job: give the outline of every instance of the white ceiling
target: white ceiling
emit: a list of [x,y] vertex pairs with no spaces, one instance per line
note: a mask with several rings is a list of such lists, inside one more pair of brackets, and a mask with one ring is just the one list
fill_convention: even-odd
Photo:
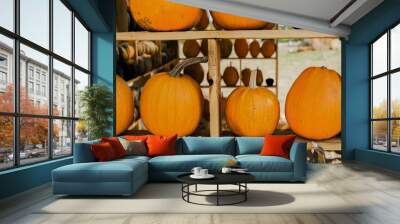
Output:
[[350,26],[382,2],[384,0],[171,0],[169,1],[177,2],[211,10],[219,11],[255,18],[280,24],[302,28],[314,31],[337,35],[342,37],[346,37],[351,33]]

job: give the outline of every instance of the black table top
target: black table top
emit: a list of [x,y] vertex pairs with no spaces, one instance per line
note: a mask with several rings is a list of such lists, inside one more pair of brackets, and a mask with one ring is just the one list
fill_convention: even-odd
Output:
[[193,173],[190,173],[186,174],[178,175],[177,180],[183,183],[190,184],[227,184],[246,183],[251,182],[255,180],[255,178],[253,175],[246,173],[245,174],[241,173],[230,173],[226,174],[218,173],[212,173],[215,177],[211,179],[194,179],[189,176]]

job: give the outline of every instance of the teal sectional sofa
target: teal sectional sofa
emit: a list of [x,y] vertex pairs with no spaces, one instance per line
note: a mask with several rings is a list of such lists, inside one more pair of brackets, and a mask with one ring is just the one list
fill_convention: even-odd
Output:
[[185,137],[177,139],[177,155],[152,157],[140,156],[129,156],[121,159],[105,162],[96,162],[90,148],[90,144],[99,143],[95,141],[75,144],[74,163],[53,170],[52,175],[53,194],[82,195],[132,195],[142,186],[149,181],[153,182],[176,181],[176,177],[181,174],[190,172],[193,167],[199,166],[208,169],[212,172],[219,172],[222,167],[226,165],[229,160],[236,160],[240,167],[245,168],[256,177],[256,181],[263,182],[304,182],[306,178],[306,144],[301,142],[295,142],[292,146],[290,153],[290,159],[272,156],[258,156],[263,145],[264,138],[260,137]]

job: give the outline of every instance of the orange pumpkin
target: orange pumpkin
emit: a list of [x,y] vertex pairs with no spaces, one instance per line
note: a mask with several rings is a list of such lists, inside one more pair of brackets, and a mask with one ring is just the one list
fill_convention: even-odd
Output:
[[261,52],[262,54],[265,58],[269,58],[275,53],[276,49],[276,45],[274,40],[270,39],[265,39],[261,48]]
[[279,102],[275,94],[266,88],[256,86],[256,77],[257,71],[253,70],[252,73],[249,87],[238,87],[229,96],[226,103],[225,114],[226,120],[229,126],[234,133],[240,136],[262,136],[273,133],[277,126],[280,114]]
[[166,0],[130,0],[130,10],[132,15],[137,23],[144,29],[150,31],[170,31],[189,30],[198,23],[202,15],[202,11],[201,9],[188,6],[171,2]]
[[260,29],[266,26],[267,23],[263,21],[244,17],[234,15],[220,12],[210,11],[211,14],[216,23],[224,29],[229,30],[241,30],[256,29]]
[[120,134],[126,130],[132,123],[134,119],[134,96],[132,91],[129,87],[125,80],[118,75],[116,77],[116,131],[117,135]]
[[159,73],[153,76],[148,80],[143,88],[140,100],[140,112],[142,120],[145,126],[151,133],[166,136],[176,134],[183,136],[191,134],[197,127],[201,119],[203,102],[203,96],[199,84],[189,76],[180,73],[183,68],[189,65],[199,63],[206,62],[208,58],[191,58],[183,61],[178,64],[169,72],[165,72]]
[[202,10],[202,14],[200,20],[196,26],[195,25],[196,30],[204,30],[208,27],[209,23],[209,20],[208,15],[206,10]]
[[295,81],[291,87],[286,98],[285,111],[287,121],[292,131],[301,136],[308,139],[318,140],[327,139],[335,136],[340,133],[341,129],[341,77],[336,71],[328,69],[324,67],[309,67],[303,71],[299,77]]

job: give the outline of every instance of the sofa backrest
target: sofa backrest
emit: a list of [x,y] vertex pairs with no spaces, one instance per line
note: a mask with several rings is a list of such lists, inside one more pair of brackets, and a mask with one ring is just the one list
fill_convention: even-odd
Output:
[[259,154],[263,146],[264,142],[264,138],[262,137],[236,137],[236,155],[251,154]]
[[79,143],[75,143],[74,147],[73,160],[74,163],[80,163],[91,162],[95,162],[96,160],[91,150],[91,145],[100,143],[100,140],[92,140],[94,141],[90,141]]
[[191,155],[200,154],[218,154],[235,155],[235,141],[234,137],[183,137],[178,140],[177,145],[177,154],[187,154]]

